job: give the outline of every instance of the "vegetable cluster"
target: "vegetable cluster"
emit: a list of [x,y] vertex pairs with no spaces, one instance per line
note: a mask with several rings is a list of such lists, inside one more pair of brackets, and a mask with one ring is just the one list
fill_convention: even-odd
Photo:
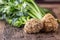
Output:
[[0,0],[0,19],[4,19],[10,24],[17,27],[21,27],[21,25],[25,24],[27,20],[31,19],[32,18],[42,19],[42,18],[45,14],[45,13],[49,11],[49,10],[39,7],[34,1],[35,0]]

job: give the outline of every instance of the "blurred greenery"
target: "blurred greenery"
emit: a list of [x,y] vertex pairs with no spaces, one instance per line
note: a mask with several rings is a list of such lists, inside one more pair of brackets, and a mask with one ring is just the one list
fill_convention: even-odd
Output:
[[32,18],[36,18],[40,19],[44,16],[47,11],[48,13],[48,10],[46,9],[42,9],[44,8],[38,7],[38,5],[33,1],[35,0],[0,0],[0,18],[1,20],[4,19],[11,25],[18,27],[21,27],[21,25],[26,23],[26,21]]

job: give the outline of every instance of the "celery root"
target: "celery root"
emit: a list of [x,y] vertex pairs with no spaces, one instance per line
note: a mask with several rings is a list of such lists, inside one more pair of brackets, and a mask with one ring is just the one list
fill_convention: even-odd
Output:
[[36,33],[40,31],[43,27],[43,25],[41,21],[37,19],[29,19],[31,20],[27,21],[24,27],[24,32],[29,33]]
[[46,32],[55,31],[57,31],[58,27],[58,23],[54,17],[49,13],[45,15],[42,19],[43,24],[44,28],[42,29]]

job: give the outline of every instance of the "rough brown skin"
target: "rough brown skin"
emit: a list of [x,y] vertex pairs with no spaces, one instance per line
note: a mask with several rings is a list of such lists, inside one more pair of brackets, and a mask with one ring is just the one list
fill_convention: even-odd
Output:
[[36,33],[40,31],[43,27],[43,25],[41,21],[37,19],[29,19],[31,20],[27,21],[24,27],[24,32],[29,33]]
[[46,32],[55,31],[57,31],[58,27],[58,23],[54,17],[49,13],[45,15],[42,19],[43,24],[44,26],[43,30]]

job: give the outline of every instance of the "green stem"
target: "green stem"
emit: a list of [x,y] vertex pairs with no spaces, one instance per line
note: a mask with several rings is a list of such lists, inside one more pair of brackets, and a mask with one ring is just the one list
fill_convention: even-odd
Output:
[[[37,16],[38,14],[38,18],[41,19],[42,17],[42,13],[40,13],[37,11],[36,10],[33,5],[32,5],[28,3],[27,3],[30,8],[36,13],[33,13]],[[31,10],[30,9],[30,11],[31,11]]]
[[36,18],[35,16],[28,12],[28,13],[31,17]]
[[41,14],[42,12],[42,18],[45,14],[45,11],[41,8],[40,7]]
[[36,15],[38,14],[33,11],[34,10],[31,11],[30,9],[30,11],[36,18],[40,19],[40,17]]
[[34,6],[28,3],[27,4],[35,13],[39,13],[36,11],[37,10],[33,7]]
[[22,17],[22,19],[25,23],[26,21],[25,17]]
[[35,7],[37,11],[38,11],[40,15],[43,15],[40,9],[39,10],[39,6],[33,1],[31,1]]
[[31,1],[35,7],[38,12],[41,13],[38,7],[34,1]]

